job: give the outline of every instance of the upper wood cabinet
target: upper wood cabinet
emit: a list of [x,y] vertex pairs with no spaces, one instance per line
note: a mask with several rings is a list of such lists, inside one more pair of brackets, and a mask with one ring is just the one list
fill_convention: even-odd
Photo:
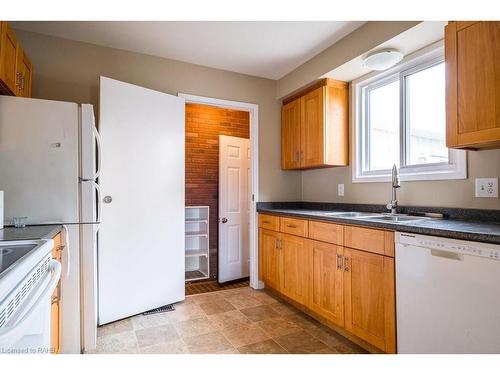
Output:
[[446,98],[446,114],[447,130],[446,139],[447,147],[471,149],[492,148],[500,148],[500,22],[450,22],[445,29]]
[[20,46],[17,51],[16,67],[19,81],[17,87],[16,96],[31,97],[32,68],[32,64],[23,49]]
[[313,87],[304,92],[284,101],[282,112],[282,169],[301,169],[340,166],[348,165],[348,84],[343,82],[326,79],[321,81]]
[[1,93],[19,96],[31,97],[32,73],[32,64],[7,22],[0,20],[0,89]]
[[9,26],[7,22],[2,21],[0,24],[1,33],[0,40],[0,80],[4,87],[14,94],[16,93],[19,80],[19,76],[16,73],[16,69],[18,50],[19,46],[15,35]]
[[301,137],[301,129],[300,125],[301,119],[301,107],[302,103],[301,99],[297,99],[284,105],[282,109],[282,163],[282,169],[300,169],[301,145],[300,141]]

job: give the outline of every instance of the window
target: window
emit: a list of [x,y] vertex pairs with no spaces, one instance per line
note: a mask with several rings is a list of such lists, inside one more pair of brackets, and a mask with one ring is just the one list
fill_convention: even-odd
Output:
[[427,54],[414,59],[408,59],[389,71],[354,82],[356,135],[356,161],[353,166],[353,182],[388,181],[394,164],[400,167],[401,180],[426,180],[466,178],[466,151],[448,149],[445,144],[446,123],[445,114],[445,67],[441,47]]

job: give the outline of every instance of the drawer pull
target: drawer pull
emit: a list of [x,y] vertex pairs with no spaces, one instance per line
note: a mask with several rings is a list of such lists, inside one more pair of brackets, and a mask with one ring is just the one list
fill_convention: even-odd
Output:
[[264,220],[263,223],[266,224],[271,224],[271,222],[267,220]]
[[287,224],[287,227],[292,228],[297,228],[297,226],[292,224]]

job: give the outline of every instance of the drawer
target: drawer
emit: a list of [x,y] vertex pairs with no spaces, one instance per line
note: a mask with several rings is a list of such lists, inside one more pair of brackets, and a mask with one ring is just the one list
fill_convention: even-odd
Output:
[[275,231],[279,231],[279,223],[280,225],[279,217],[277,216],[263,214],[259,214],[259,227]]
[[361,227],[348,226],[344,226],[344,246],[355,249],[357,249],[388,256],[394,257],[394,232]]
[[290,234],[303,237],[308,237],[308,222],[307,220],[288,217],[280,217],[280,230],[281,232]]
[[327,242],[343,246],[343,225],[333,223],[329,223],[316,221],[309,221],[309,238],[325,242]]

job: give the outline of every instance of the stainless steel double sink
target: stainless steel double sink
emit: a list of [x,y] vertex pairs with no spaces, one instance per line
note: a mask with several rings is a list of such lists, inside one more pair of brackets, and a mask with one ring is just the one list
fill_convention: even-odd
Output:
[[405,214],[382,214],[359,212],[332,212],[330,213],[326,213],[323,215],[332,217],[345,218],[360,219],[373,221],[394,222],[402,222],[422,220],[427,220],[432,219],[428,217],[416,216],[412,216]]

